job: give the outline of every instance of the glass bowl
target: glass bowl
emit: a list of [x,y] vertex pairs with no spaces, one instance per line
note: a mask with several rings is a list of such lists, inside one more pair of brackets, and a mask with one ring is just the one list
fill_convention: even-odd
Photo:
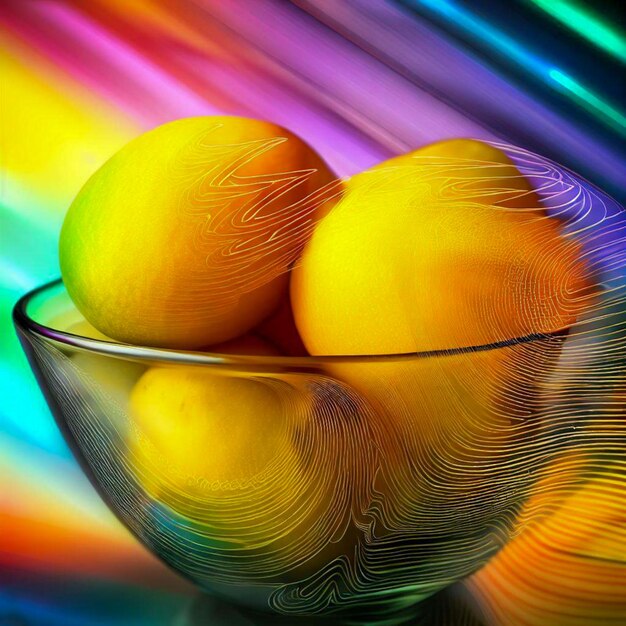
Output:
[[[362,357],[294,357],[229,355],[139,347],[91,336],[59,280],[28,293],[15,306],[14,319],[20,340],[58,424],[87,475],[113,512],[150,551],[206,591],[248,607],[291,615],[344,615],[372,619],[401,613],[484,565],[506,542],[553,507],[600,463],[596,451],[607,423],[597,405],[607,386],[606,354],[594,350],[594,325],[515,339],[492,345],[414,354]],[[562,462],[576,449],[577,463]]]

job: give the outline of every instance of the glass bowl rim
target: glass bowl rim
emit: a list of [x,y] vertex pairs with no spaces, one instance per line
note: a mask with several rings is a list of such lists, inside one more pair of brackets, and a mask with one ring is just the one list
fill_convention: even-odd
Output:
[[162,361],[180,364],[199,365],[227,365],[263,364],[304,368],[329,363],[359,363],[405,361],[495,350],[525,343],[538,342],[565,335],[569,332],[570,326],[546,333],[536,333],[486,344],[415,352],[366,355],[307,355],[303,356],[226,354],[203,351],[163,348],[110,341],[78,335],[38,323],[28,312],[28,307],[33,299],[62,284],[62,278],[57,278],[28,291],[18,299],[13,308],[13,319],[15,326],[21,330],[26,330],[43,338],[85,351],[121,358],[136,360]]

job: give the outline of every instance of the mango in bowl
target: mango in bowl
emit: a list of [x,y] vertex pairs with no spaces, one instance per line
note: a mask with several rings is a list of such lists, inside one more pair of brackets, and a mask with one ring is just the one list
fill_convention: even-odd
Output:
[[[291,615],[336,614],[362,621],[394,618],[444,587],[478,569],[509,540],[520,508],[532,494],[536,475],[560,446],[553,433],[575,423],[576,401],[571,397],[556,410],[541,399],[558,369],[559,337],[548,336],[509,346],[491,346],[454,353],[320,358],[169,350],[128,345],[76,335],[50,323],[48,304],[54,294],[62,294],[66,308],[74,306],[60,283],[43,288],[22,301],[16,315],[21,340],[61,430],[98,491],[128,529],[152,552],[206,591],[257,609]],[[506,367],[521,350],[525,354],[527,387],[512,385]],[[399,394],[412,387],[412,411],[399,412]]]
[[[319,223],[292,275],[291,296],[297,327],[309,352],[314,355],[393,354],[447,349],[489,344],[537,333],[550,332],[569,326],[588,304],[588,271],[581,259],[581,248],[574,238],[564,234],[560,221],[547,215],[512,164],[472,160],[447,154],[453,147],[447,142],[436,150],[434,146],[388,161],[353,177],[346,184],[345,192],[335,208]],[[520,203],[522,198],[538,202],[522,210],[511,205]]]
[[167,123],[134,139],[98,169],[79,192],[66,215],[60,238],[60,261],[63,278],[75,304],[89,322],[105,335],[128,343],[179,348],[193,348],[223,342],[243,334],[270,315],[287,289],[287,270],[298,255],[314,223],[334,193],[334,175],[312,149],[287,130],[263,121],[233,117],[194,117]]
[[133,432],[129,454],[143,489],[171,515],[194,521],[196,537],[209,551],[202,557],[205,574],[232,584],[297,581],[317,573],[338,558],[350,559],[360,534],[351,515],[363,518],[367,503],[367,480],[361,480],[359,472],[371,470],[360,463],[359,432],[365,428],[357,411],[348,415],[343,407],[354,407],[339,383],[328,378],[294,371],[283,374],[246,373],[244,368],[226,370],[171,366],[150,368],[133,388],[129,411]]
[[[328,371],[357,390],[373,408],[378,427],[374,432],[381,459],[374,490],[381,495],[376,509],[374,531],[380,538],[406,533],[414,538],[414,556],[435,583],[434,571],[443,571],[453,579],[466,575],[475,564],[471,550],[488,552],[493,538],[483,532],[497,517],[506,518],[505,506],[494,517],[496,501],[513,503],[529,488],[527,468],[548,435],[552,407],[546,398],[571,326],[594,310],[593,279],[578,242],[565,234],[562,222],[547,215],[534,190],[505,154],[490,145],[465,140],[440,143],[386,162],[347,180],[345,195],[317,227],[292,275],[291,296],[297,327],[311,355],[399,355],[384,362],[356,361],[331,363]],[[473,528],[472,548],[464,561],[457,540],[463,543]]]
[[[128,269],[120,302],[117,336],[78,334],[60,320],[76,319],[70,296],[58,282],[30,293],[15,308],[19,335],[59,425],[91,480],[124,524],[156,555],[206,590],[255,608],[294,616],[339,614],[353,621],[401,621],[419,602],[484,565],[533,516],[518,517],[546,466],[577,439],[568,435],[586,414],[592,436],[603,441],[590,400],[604,393],[614,375],[601,363],[616,352],[607,316],[619,308],[608,282],[585,261],[600,240],[577,236],[577,210],[559,220],[551,217],[512,160],[493,146],[464,141],[431,147],[352,178],[335,207],[318,203],[323,192],[307,192],[283,213],[297,241],[278,261],[267,249],[249,268],[281,267],[283,276],[296,261],[291,280],[291,308],[285,304],[284,279],[267,305],[267,312],[247,311],[248,321],[241,325],[237,306],[215,327],[195,317],[195,276],[224,257],[208,255],[189,275],[181,263],[177,283],[167,271],[150,278],[168,289],[147,289],[141,274]],[[175,287],[193,324],[184,330],[176,316],[164,318],[158,299]],[[80,307],[112,316],[119,304],[91,296]],[[291,327],[291,315],[311,356],[282,356],[276,352],[302,353]],[[262,241],[281,243],[284,231],[248,209],[273,233]],[[153,327],[151,337],[119,335],[119,328]],[[176,265],[184,256],[180,239],[164,257]],[[222,302],[214,293],[200,308],[205,312]],[[248,249],[228,244],[229,261]],[[120,249],[100,243],[105,259]],[[191,232],[203,241],[203,229],[179,230],[188,238]],[[227,186],[246,193],[247,183]],[[164,238],[150,251],[163,253]],[[76,263],[77,275],[92,271]],[[237,286],[234,272],[224,284]],[[135,302],[134,285],[144,294]]]

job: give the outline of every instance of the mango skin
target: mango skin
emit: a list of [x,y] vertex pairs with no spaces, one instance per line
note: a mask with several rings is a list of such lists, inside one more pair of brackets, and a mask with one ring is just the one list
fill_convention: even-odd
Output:
[[60,264],[65,285],[79,310],[99,331],[119,341],[171,348],[194,348],[222,342],[245,333],[270,314],[287,288],[287,270],[298,255],[330,194],[318,190],[332,186],[334,176],[314,151],[289,131],[269,123],[237,117],[193,117],[165,124],[134,139],[103,165],[83,186],[67,213],[60,237]]
[[[488,344],[536,333],[551,332],[572,324],[585,305],[588,279],[577,242],[563,237],[559,221],[545,216],[542,207],[523,209],[508,206],[519,190],[520,180],[508,166],[503,168],[504,177],[485,180],[468,175],[468,158],[434,157],[434,147],[426,147],[424,158],[420,151],[399,157],[353,177],[347,184],[344,196],[316,228],[291,279],[291,298],[297,328],[311,355],[352,355],[387,354],[450,349]],[[489,168],[489,175],[495,177],[498,167]],[[491,160],[494,148],[485,147]],[[451,147],[447,145],[440,151],[447,153]]]
[[[510,340],[536,333],[550,333],[570,326],[588,307],[590,279],[577,244],[562,235],[559,222],[546,216],[541,206],[526,206],[526,200],[533,197],[509,165],[500,170],[508,175],[486,179],[469,175],[467,152],[456,160],[447,141],[435,159],[435,147],[391,160],[348,180],[345,195],[317,227],[291,277],[292,307],[300,335],[311,355],[397,355],[375,360],[329,360],[326,370],[361,394],[377,417],[374,437],[381,461],[374,488],[379,497],[372,511],[376,537],[409,536],[415,570],[410,577],[415,584],[434,591],[474,571],[488,555],[495,553],[508,538],[515,515],[534,481],[544,435],[553,417],[544,399],[560,357],[564,336],[556,336],[518,343]],[[509,346],[475,350],[499,341]],[[495,162],[492,146],[484,151]],[[431,352],[435,354],[414,356],[406,353]],[[500,169],[488,167],[491,178]]]
[[[540,200],[530,183],[517,169],[512,161],[503,151],[492,145],[481,141],[461,138],[437,142],[423,147],[413,153],[420,163],[450,169],[455,181],[456,190],[468,199],[472,199],[492,205],[520,209],[528,209],[536,213],[539,212]],[[385,162],[376,167],[403,166],[412,155],[402,155]]]
[[263,421],[275,408],[276,396],[269,387],[234,376],[207,375],[198,368],[175,368],[152,368],[138,381],[131,398],[131,412],[141,421],[143,432],[167,464],[183,475],[209,481],[211,485],[235,483],[261,472],[281,445],[284,434],[280,428],[264,428]]
[[108,337],[99,331],[88,322],[86,320],[82,320],[73,324],[67,328],[67,332],[77,336],[100,340],[101,341],[116,341],[109,337]]
[[[329,377],[292,373],[256,373],[217,367],[168,366],[151,368],[139,379],[130,397],[130,432],[126,462],[149,498],[173,511],[177,519],[183,517],[196,533],[190,558],[203,559],[201,570],[213,584],[264,582],[268,584],[289,583],[316,572],[341,555],[353,555],[359,531],[352,521],[362,516],[368,502],[367,488],[373,484],[374,452],[366,450],[368,420],[360,418],[358,401]],[[233,354],[276,353],[270,345],[263,352],[260,338],[244,338],[216,348]],[[319,588],[324,589],[326,579],[322,577]]]
[[274,313],[259,325],[257,331],[259,335],[279,347],[284,354],[290,356],[307,356],[308,354],[296,327],[290,301],[289,294],[286,294]]

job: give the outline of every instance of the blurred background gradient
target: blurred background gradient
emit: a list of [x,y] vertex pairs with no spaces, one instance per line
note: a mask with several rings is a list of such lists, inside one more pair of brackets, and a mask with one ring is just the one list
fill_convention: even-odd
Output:
[[[44,626],[242,624],[267,623],[204,599],[139,546],[105,508],[76,465],[56,428],[18,344],[10,319],[12,305],[23,292],[58,276],[57,241],[65,210],[88,176],[130,138],[165,121],[192,115],[231,114],[263,118],[286,126],[314,146],[341,176],[351,175],[386,158],[443,138],[462,137],[503,140],[537,152],[568,166],[623,202],[626,198],[626,33],[619,3],[578,0],[420,0],[293,0],[0,0],[0,624]],[[591,547],[612,539],[598,536],[598,528],[626,526],[626,504],[610,490],[611,476],[603,476],[560,514],[573,516],[593,503],[594,511],[565,538],[556,524],[527,532],[469,580],[431,600],[416,624],[554,625],[620,624],[626,622],[626,548],[621,559],[590,558]]]

